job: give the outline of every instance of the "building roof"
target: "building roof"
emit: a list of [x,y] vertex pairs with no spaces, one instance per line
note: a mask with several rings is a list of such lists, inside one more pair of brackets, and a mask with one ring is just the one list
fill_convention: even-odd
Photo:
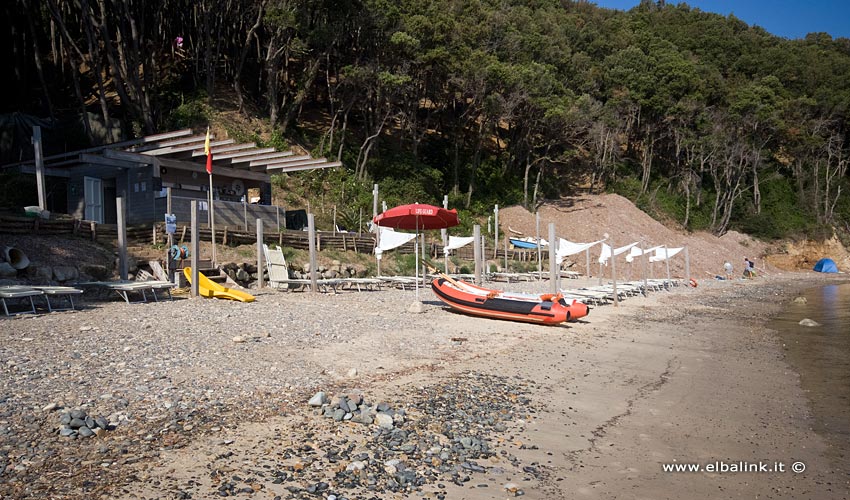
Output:
[[[206,157],[204,150],[206,134],[196,134],[190,129],[182,129],[50,156],[43,159],[47,175],[68,176],[68,169],[81,164],[98,164],[123,168],[137,167],[145,164],[177,169],[201,172],[205,171]],[[225,176],[259,180],[268,180],[270,174],[342,166],[340,161],[329,161],[324,158],[313,158],[309,155],[297,155],[291,151],[278,151],[274,148],[258,148],[255,143],[237,143],[232,139],[216,139],[211,135],[210,145],[213,161],[213,172]],[[33,171],[35,159],[6,165],[1,168],[18,166],[24,171]]]

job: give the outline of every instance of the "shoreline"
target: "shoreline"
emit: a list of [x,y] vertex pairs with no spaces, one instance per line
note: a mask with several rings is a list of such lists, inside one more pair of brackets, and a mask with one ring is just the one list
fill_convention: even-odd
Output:
[[[305,404],[313,390],[360,390],[368,399],[408,408],[409,421],[398,428],[413,428],[431,386],[465,403],[497,408],[503,392],[517,401],[505,411],[504,430],[486,432],[496,454],[477,461],[487,472],[470,472],[468,482],[437,479],[420,487],[425,498],[504,498],[512,495],[504,486],[515,486],[530,498],[657,498],[749,496],[839,498],[848,496],[847,479],[825,458],[826,443],[810,429],[811,415],[797,375],[787,365],[778,338],[766,329],[766,321],[800,290],[832,281],[809,275],[787,274],[749,282],[706,282],[696,290],[682,288],[629,299],[619,307],[595,308],[585,322],[555,328],[478,319],[447,312],[425,291],[425,314],[404,313],[414,292],[387,291],[328,295],[261,293],[259,302],[271,302],[261,310],[213,301],[166,303],[132,306],[110,303],[75,313],[9,321],[15,334],[4,334],[4,344],[27,351],[10,359],[19,368],[45,355],[61,356],[48,342],[88,326],[86,332],[114,338],[102,355],[116,358],[103,372],[84,356],[78,370],[59,374],[77,381],[89,370],[95,379],[89,387],[40,401],[50,392],[18,397],[11,418],[32,408],[38,425],[30,428],[10,419],[14,430],[57,454],[77,453],[80,474],[48,485],[34,481],[30,489],[70,499],[85,481],[107,484],[78,490],[78,495],[131,498],[174,496],[181,490],[197,498],[216,493],[210,472],[219,469],[244,479],[248,462],[291,468],[288,482],[251,475],[263,495],[302,498],[283,487],[296,481],[304,489],[317,477],[333,478],[335,467],[315,456],[295,473],[298,443],[312,443],[316,452],[341,435],[357,448],[367,437],[367,428],[355,424],[333,425]],[[82,402],[94,411],[127,400],[126,420],[97,443],[48,436],[54,415],[38,411],[49,402],[69,408]],[[677,474],[661,472],[661,462],[790,461],[799,459],[810,467],[804,474]],[[18,447],[6,445],[6,488],[17,487],[17,481],[52,469],[48,460],[18,459]],[[158,321],[194,320],[202,334],[185,327],[166,332],[150,317],[134,328],[115,319],[128,312],[158,315]],[[357,494],[354,498],[397,498],[400,492],[364,490]],[[62,323],[64,328],[40,343],[35,336]],[[96,379],[106,372],[125,379],[118,384]],[[253,320],[251,329],[224,326]],[[237,333],[252,339],[241,344],[230,340]],[[16,370],[9,367],[12,385],[21,381]],[[103,388],[112,389],[111,398],[98,398]],[[273,450],[296,450],[284,459]],[[48,368],[45,379],[57,380]],[[415,452],[403,456],[412,463]]]

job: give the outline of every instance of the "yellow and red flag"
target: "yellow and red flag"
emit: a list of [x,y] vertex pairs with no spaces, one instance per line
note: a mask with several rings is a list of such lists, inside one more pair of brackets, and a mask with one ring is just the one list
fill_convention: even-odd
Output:
[[208,174],[212,175],[212,155],[210,145],[210,130],[208,126],[205,142],[204,151],[206,155],[206,170]]

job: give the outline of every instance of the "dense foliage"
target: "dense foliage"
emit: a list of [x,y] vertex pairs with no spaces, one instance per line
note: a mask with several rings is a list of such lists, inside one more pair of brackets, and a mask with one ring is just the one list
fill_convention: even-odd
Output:
[[2,111],[22,111],[43,116],[76,116],[90,140],[97,140],[92,119],[107,123],[119,119],[125,135],[154,132],[199,117],[193,98],[233,97],[241,110],[260,109],[280,137],[305,139],[316,154],[344,160],[346,174],[311,174],[320,186],[337,177],[346,202],[371,212],[369,192],[376,181],[400,200],[438,203],[449,192],[454,204],[476,212],[494,203],[521,203],[532,209],[540,199],[582,190],[615,190],[689,228],[708,228],[720,235],[735,226],[770,238],[809,232],[831,225],[850,230],[847,165],[850,154],[850,40],[816,32],[800,40],[781,39],[737,19],[647,0],[629,12],[601,9],[587,2],[564,0],[171,0],[151,3],[140,0],[9,0],[3,7],[12,27],[1,36],[18,86],[4,97]]

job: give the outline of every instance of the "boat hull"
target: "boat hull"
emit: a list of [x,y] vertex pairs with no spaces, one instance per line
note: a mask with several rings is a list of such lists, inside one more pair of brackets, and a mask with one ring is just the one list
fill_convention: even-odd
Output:
[[438,298],[453,309],[468,314],[496,319],[551,325],[559,324],[569,320],[571,316],[570,309],[559,301],[538,299],[533,300],[503,296],[497,291],[491,291],[487,294],[474,292],[460,289],[444,278],[440,277],[432,282],[432,290]]

